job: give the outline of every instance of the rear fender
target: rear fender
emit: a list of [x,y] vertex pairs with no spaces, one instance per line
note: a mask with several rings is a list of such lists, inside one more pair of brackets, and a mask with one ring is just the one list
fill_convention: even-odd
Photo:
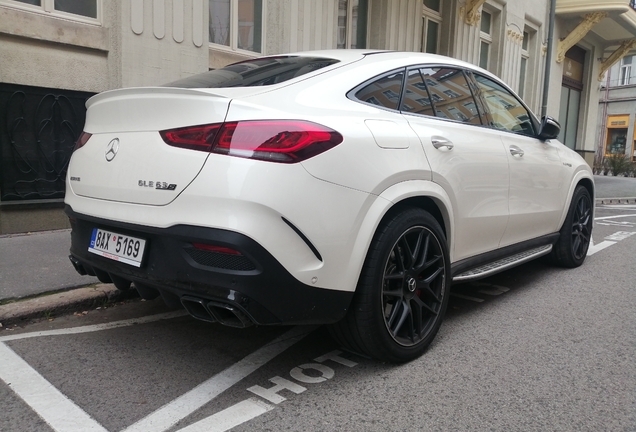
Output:
[[363,265],[374,235],[387,213],[401,203],[412,198],[424,197],[432,199],[438,207],[443,218],[452,262],[454,241],[453,237],[454,229],[454,217],[449,197],[441,186],[430,181],[418,180],[411,180],[396,184],[384,190],[370,207],[361,225],[353,248],[352,261],[361,269]]

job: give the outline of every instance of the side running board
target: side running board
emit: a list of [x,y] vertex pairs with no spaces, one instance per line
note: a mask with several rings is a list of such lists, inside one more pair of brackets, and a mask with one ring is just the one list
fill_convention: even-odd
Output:
[[505,270],[550,253],[552,249],[552,245],[545,245],[516,254],[475,268],[456,275],[453,279],[454,282],[472,280],[482,278]]

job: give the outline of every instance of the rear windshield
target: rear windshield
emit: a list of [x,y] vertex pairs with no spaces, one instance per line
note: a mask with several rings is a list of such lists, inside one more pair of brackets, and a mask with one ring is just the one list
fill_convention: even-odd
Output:
[[213,70],[165,84],[164,87],[197,88],[247,87],[254,86],[263,86],[277,84],[336,63],[338,60],[325,58],[290,56],[282,56],[278,57],[260,58],[229,65],[221,69]]

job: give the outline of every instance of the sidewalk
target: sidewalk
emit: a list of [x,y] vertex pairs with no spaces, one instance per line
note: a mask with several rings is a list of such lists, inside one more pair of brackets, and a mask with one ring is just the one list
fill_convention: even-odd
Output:
[[[116,300],[120,294],[114,287],[102,284],[94,277],[78,275],[68,259],[70,243],[70,230],[60,230],[0,236],[0,326],[6,327],[16,322],[74,311],[78,308],[87,307],[110,300]],[[12,301],[12,300],[28,299],[24,301]]]
[[0,236],[0,302],[10,299],[14,299],[38,295],[46,292],[62,290],[99,283],[96,277],[82,276],[76,272],[68,258],[70,245],[70,230],[58,230],[41,232]]
[[[100,284],[96,277],[78,275],[68,259],[70,243],[70,230],[40,232],[0,236],[0,323],[15,322],[47,313],[65,310],[108,299],[113,300],[122,295],[112,284]],[[595,176],[597,204],[636,204],[636,178]],[[27,299],[22,301],[5,304],[9,301]],[[88,286],[92,288],[74,289]],[[44,296],[57,292],[61,293]]]

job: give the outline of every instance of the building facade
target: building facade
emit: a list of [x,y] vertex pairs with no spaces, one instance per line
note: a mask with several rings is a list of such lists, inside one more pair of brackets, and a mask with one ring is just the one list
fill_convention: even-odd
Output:
[[599,105],[598,132],[598,144],[596,158],[597,166],[601,165],[603,158],[613,155],[624,155],[632,162],[636,162],[636,56],[629,56],[625,57],[608,70],[601,91],[601,97]]
[[[611,66],[620,64],[625,55],[636,53],[636,14],[634,0],[556,0],[555,19],[550,20],[550,0],[279,0],[0,0],[0,215],[0,234],[67,227],[63,211],[64,178],[74,141],[83,128],[85,99],[94,93],[121,87],[157,85],[251,57],[308,50],[362,48],[433,52],[454,57],[482,66],[504,79],[538,115],[545,113],[562,121],[562,141],[585,157],[591,165],[598,148],[599,99],[604,95],[600,80]],[[550,21],[554,23],[554,36],[549,44]]]

